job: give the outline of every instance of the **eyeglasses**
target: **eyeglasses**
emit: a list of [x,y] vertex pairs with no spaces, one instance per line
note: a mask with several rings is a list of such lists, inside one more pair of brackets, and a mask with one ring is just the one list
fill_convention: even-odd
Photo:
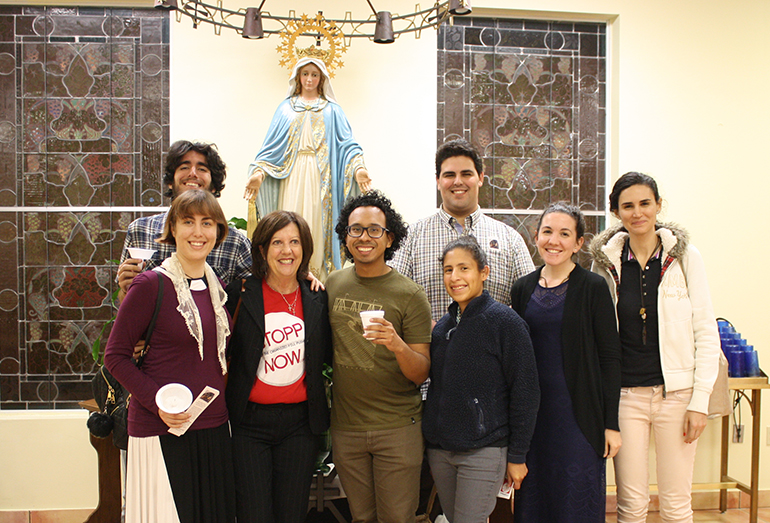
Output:
[[352,237],[357,238],[362,236],[365,230],[369,237],[373,239],[377,239],[382,237],[385,232],[390,232],[387,228],[382,227],[378,225],[373,225],[368,227],[364,227],[359,225],[352,225],[346,227],[347,234]]

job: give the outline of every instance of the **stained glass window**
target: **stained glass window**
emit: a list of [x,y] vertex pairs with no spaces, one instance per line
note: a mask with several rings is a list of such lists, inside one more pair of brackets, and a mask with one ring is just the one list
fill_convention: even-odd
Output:
[[[606,24],[456,17],[454,25],[443,25],[438,32],[438,102],[437,143],[461,137],[474,144],[483,155],[486,179],[479,195],[481,208],[488,214],[516,228],[528,243],[537,264],[534,238],[539,215],[550,202],[565,201],[579,206],[587,216],[587,243],[594,233],[604,228],[605,202]],[[588,264],[587,253],[581,252],[581,263]]]
[[168,147],[169,25],[168,13],[151,9],[0,6],[0,171],[0,313],[0,409],[74,408],[79,400],[91,398],[90,379],[95,369],[90,347],[114,312],[111,305],[116,267],[111,261],[119,259],[127,225],[146,208],[166,205],[161,196],[161,154]]

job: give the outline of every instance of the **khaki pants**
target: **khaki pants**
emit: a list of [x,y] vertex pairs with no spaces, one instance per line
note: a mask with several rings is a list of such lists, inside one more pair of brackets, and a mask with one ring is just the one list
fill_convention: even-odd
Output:
[[423,440],[420,421],[401,428],[378,431],[348,431],[332,430],[333,459],[348,500],[353,523],[414,523],[419,499],[420,475],[423,453]]
[[698,441],[688,444],[684,442],[684,419],[692,394],[692,388],[678,391],[667,391],[666,398],[663,397],[663,386],[622,388],[619,409],[619,422],[623,445],[614,460],[617,491],[618,523],[634,523],[646,521],[649,498],[648,486],[649,482],[648,460],[651,429],[655,437],[656,466],[661,518],[665,522],[692,522],[691,490],[695,453]]

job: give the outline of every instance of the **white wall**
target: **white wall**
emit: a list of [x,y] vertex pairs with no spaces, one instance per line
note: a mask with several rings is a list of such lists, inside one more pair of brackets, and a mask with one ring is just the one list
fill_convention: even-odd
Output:
[[[337,99],[347,114],[356,137],[364,149],[366,163],[376,186],[391,195],[408,221],[415,220],[435,209],[433,155],[436,139],[436,30],[422,32],[421,40],[407,35],[389,45],[378,45],[366,40],[357,40],[342,56],[345,66],[337,71],[332,81]],[[282,42],[276,35],[260,41],[246,40],[235,34],[223,34],[216,39],[208,28],[191,29],[189,20],[172,26],[171,84],[171,140],[197,138],[216,142],[228,167],[228,182],[221,200],[227,216],[246,216],[246,206],[242,199],[246,170],[261,145],[276,107],[286,97],[289,71],[279,65],[279,56],[275,49]],[[300,0],[291,4],[299,13],[315,13],[318,2]],[[327,2],[326,13],[338,12],[344,17],[344,9],[330,6],[350,4],[343,2]],[[403,6],[402,12],[413,12],[414,3],[401,1],[389,3]],[[230,0],[227,5],[248,6],[248,0]],[[287,14],[282,8],[268,5],[274,14]],[[353,13],[366,17],[366,3]]]
[[[770,244],[758,240],[756,221],[769,189],[767,166],[762,154],[770,110],[763,92],[770,80],[770,64],[766,59],[770,36],[765,29],[770,20],[770,5],[764,0],[717,1],[653,0],[642,3],[630,0],[519,0],[513,10],[508,0],[473,1],[475,14],[548,19],[608,21],[609,25],[610,92],[608,99],[611,179],[632,169],[649,173],[658,180],[665,201],[664,218],[685,225],[705,258],[716,314],[729,318],[760,352],[760,363],[770,370],[770,334],[763,326],[764,307],[753,305],[770,293],[770,280],[744,270],[743,278],[734,276],[739,245],[749,248],[740,261],[744,267],[770,256]],[[433,156],[436,139],[436,33],[430,29],[418,40],[405,35],[389,46],[358,40],[343,56],[345,65],[333,79],[335,91],[362,145],[375,185],[386,192],[409,221],[425,216],[435,207]],[[277,37],[251,42],[234,35],[211,36],[209,28],[192,29],[186,21],[172,27],[172,140],[192,136],[217,142],[229,167],[228,186],[221,199],[227,215],[246,215],[241,193],[246,168],[261,144],[274,109],[285,94],[288,71],[278,66]],[[711,422],[700,446],[695,481],[711,482],[719,480],[719,422]],[[221,96],[207,108],[189,110],[196,96],[189,81],[205,56],[220,67],[203,85],[211,100]],[[732,446],[731,474],[748,482],[748,443]],[[770,452],[764,440],[770,421],[770,407],[763,408],[761,487],[770,489]],[[326,2],[324,12],[330,17],[349,8],[350,2]],[[396,12],[412,11],[414,2],[391,0],[388,8]],[[314,13],[318,2],[295,1],[297,12]],[[748,428],[751,412],[743,402],[744,422]]]
[[[716,314],[729,318],[760,352],[760,363],[770,370],[770,334],[766,327],[764,298],[770,294],[770,278],[750,272],[770,257],[770,245],[763,237],[762,212],[768,192],[765,127],[770,118],[770,109],[765,92],[770,81],[769,47],[770,4],[765,0],[706,1],[670,0],[520,0],[509,10],[510,0],[476,0],[475,13],[519,17],[606,20],[610,23],[611,90],[609,95],[611,178],[633,169],[649,173],[659,181],[665,202],[665,218],[685,224],[705,258]],[[333,79],[335,91],[362,145],[375,185],[389,194],[409,222],[426,215],[434,208],[433,155],[435,148],[436,49],[433,29],[417,40],[408,35],[387,46],[357,40],[343,57],[345,65]],[[171,139],[194,138],[217,142],[229,169],[228,185],[221,200],[227,216],[246,216],[242,193],[246,167],[260,147],[274,109],[285,94],[288,72],[278,66],[278,37],[249,42],[232,33],[215,36],[208,26],[193,30],[187,18],[180,24],[172,23],[171,100]],[[56,442],[68,437],[68,449],[40,459],[30,451],[27,463],[48,468],[59,480],[45,491],[45,506],[57,508],[60,498],[69,500],[68,507],[94,506],[95,494],[90,494],[90,505],[76,494],[88,489],[88,482],[71,481],[71,453],[91,451],[85,429],[62,436],[54,413],[28,413],[38,421],[22,429],[48,441],[47,447],[59,449]],[[0,471],[0,509],[10,502],[39,506],[22,473],[16,476],[18,454],[6,449],[26,446],[27,439],[3,421],[0,425]],[[719,424],[711,421],[698,450],[695,481],[718,481]],[[770,450],[765,439],[770,420],[770,402],[766,398],[763,416],[760,488],[770,489]],[[732,446],[731,475],[748,482],[748,442]],[[331,18],[349,8],[364,14],[366,6],[338,0],[324,3],[324,12]],[[315,13],[319,2],[292,0],[297,13]],[[414,1],[389,0],[393,12],[412,12]],[[286,14],[283,2],[267,2],[274,14]],[[744,402],[743,419],[748,429],[751,414]],[[94,490],[95,457],[89,479]],[[227,7],[239,5],[238,1],[226,0]],[[89,465],[78,460],[78,469]]]
[[83,508],[95,507],[98,503],[97,486],[97,454],[90,444],[86,421],[89,413],[84,410],[66,411],[0,411],[0,504],[0,510],[21,510]]

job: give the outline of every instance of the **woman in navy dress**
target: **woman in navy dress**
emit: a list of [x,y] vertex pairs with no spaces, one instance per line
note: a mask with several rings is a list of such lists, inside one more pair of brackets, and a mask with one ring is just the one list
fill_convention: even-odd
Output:
[[541,216],[536,238],[538,251],[545,264],[534,272],[516,281],[512,290],[512,306],[529,325],[540,380],[541,402],[527,463],[529,472],[515,498],[514,521],[531,523],[604,522],[606,489],[605,459],[616,455],[621,443],[618,421],[618,405],[620,389],[620,348],[611,295],[604,279],[584,269],[573,261],[573,256],[584,246],[584,216],[576,207],[558,203],[548,207]]

